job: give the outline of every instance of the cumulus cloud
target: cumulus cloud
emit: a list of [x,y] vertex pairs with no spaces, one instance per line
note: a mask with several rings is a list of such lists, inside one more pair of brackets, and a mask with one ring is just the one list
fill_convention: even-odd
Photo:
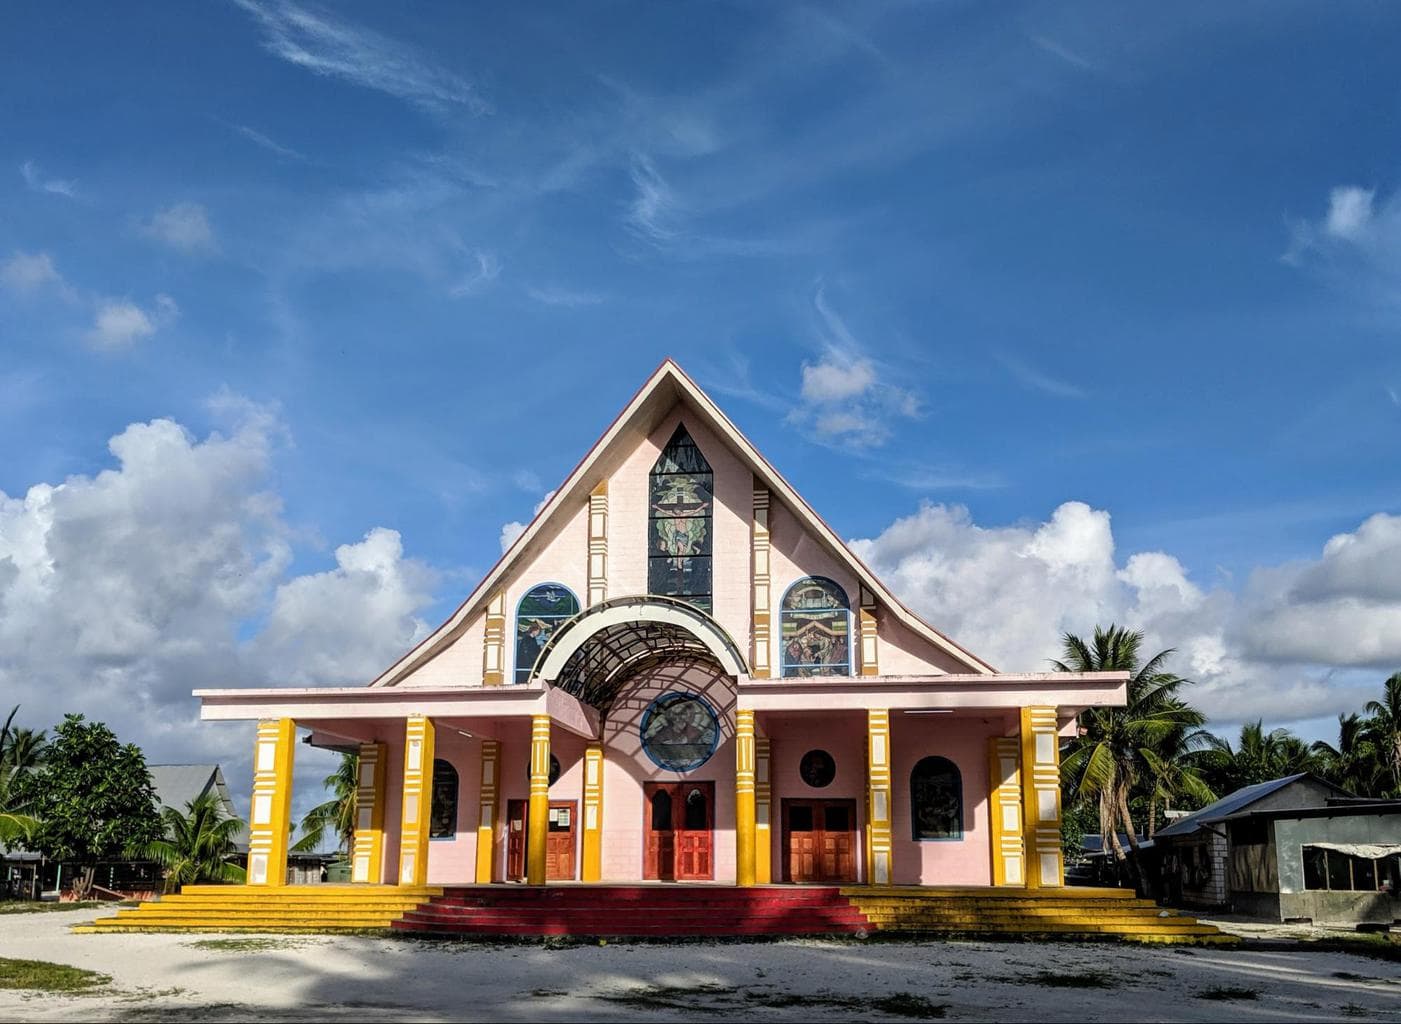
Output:
[[[502,525],[499,538],[500,546],[503,555],[524,532],[529,523],[518,521],[510,521]],[[556,491],[550,489],[535,506],[532,513],[532,517],[537,516],[545,506],[553,497]]]
[[140,340],[150,336],[173,322],[179,315],[178,306],[169,295],[159,294],[150,310],[144,309],[133,302],[123,299],[108,299],[99,303],[92,328],[87,333],[86,338],[93,347],[106,350],[117,350],[130,347]]
[[863,349],[844,320],[829,303],[823,289],[819,287],[813,300],[824,345],[823,355],[817,362],[804,362],[801,368],[801,395],[804,403],[789,412],[788,421],[814,433],[819,439],[853,449],[867,449],[880,446],[889,438],[892,419],[917,417],[921,412],[919,400],[913,393],[884,381],[873,361],[863,353]]
[[873,538],[853,541],[854,550],[919,614],[1003,670],[1039,671],[1058,653],[1061,633],[1089,634],[1097,624],[1115,622],[1144,630],[1152,649],[1176,648],[1174,669],[1198,681],[1194,697],[1215,720],[1228,722],[1263,716],[1277,722],[1315,718],[1357,708],[1401,659],[1401,588],[1387,578],[1387,567],[1396,557],[1401,518],[1376,515],[1354,532],[1331,539],[1318,559],[1257,569],[1240,592],[1196,585],[1178,559],[1162,551],[1135,552],[1122,559],[1116,549],[1109,512],[1068,501],[1039,523],[981,527],[963,507],[927,504]]
[[22,293],[32,293],[49,286],[66,289],[66,283],[47,252],[29,253],[17,251],[0,266],[0,285],[11,291]]
[[1377,189],[1345,184],[1330,190],[1326,210],[1319,219],[1297,219],[1289,221],[1290,240],[1281,260],[1319,277],[1351,297],[1396,314],[1401,313],[1401,192],[1381,193]]
[[201,204],[192,202],[180,202],[156,213],[141,229],[146,235],[170,247],[186,253],[210,252],[217,248],[214,233],[205,208]]
[[1346,186],[1333,189],[1330,194],[1329,207],[1324,225],[1326,232],[1330,235],[1341,239],[1355,240],[1364,232],[1372,220],[1375,191],[1355,186]]
[[[292,537],[268,478],[283,429],[270,411],[228,395],[214,403],[216,415],[231,418],[231,428],[200,439],[169,418],[131,424],[109,441],[110,465],[94,475],[32,485],[22,496],[0,495],[0,691],[27,725],[46,728],[70,710],[108,721],[122,738],[143,745],[151,762],[223,761],[237,794],[247,793],[252,734],[247,726],[200,723],[191,688],[299,683],[357,684],[369,680],[428,628],[419,619],[432,578],[425,566],[404,557],[397,533],[373,529],[360,541],[337,549],[332,570],[288,578]],[[299,752],[299,778],[316,794],[320,762]]]

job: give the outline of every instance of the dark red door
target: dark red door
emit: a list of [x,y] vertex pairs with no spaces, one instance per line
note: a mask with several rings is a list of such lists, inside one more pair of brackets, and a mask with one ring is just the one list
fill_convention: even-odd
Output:
[[809,800],[783,800],[784,842],[784,856],[787,881],[797,883],[819,883],[852,882],[856,881],[856,855],[855,802],[850,800],[817,801]]
[[644,859],[644,878],[663,880],[708,880],[713,878],[714,783],[709,782],[691,783],[649,783],[644,785],[646,829],[646,845]]
[[507,840],[507,862],[506,879],[513,881],[524,881],[526,873],[526,833],[527,800],[509,800],[507,806],[508,835]]
[[[570,880],[574,878],[577,821],[576,802],[550,802],[547,823],[546,864],[547,881]],[[524,881],[526,877],[526,860],[528,844],[527,816],[528,802],[524,800],[510,800],[507,804],[507,880]]]

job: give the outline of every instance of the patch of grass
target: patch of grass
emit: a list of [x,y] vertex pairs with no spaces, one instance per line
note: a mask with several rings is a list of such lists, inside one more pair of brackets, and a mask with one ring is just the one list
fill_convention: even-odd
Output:
[[1334,971],[1331,976],[1336,979],[1352,981],[1363,981],[1368,980],[1363,976],[1354,972],[1344,971]]
[[811,995],[788,993],[751,991],[745,993],[744,999],[749,1005],[775,1009],[804,1008],[820,1011],[840,1010],[856,1012],[872,1010],[889,1015],[917,1019],[942,1019],[948,1010],[946,1006],[934,1003],[922,996],[905,992],[870,998],[841,996],[828,992]]
[[671,1009],[699,1013],[722,1013],[724,1008],[697,1002],[694,998],[702,995],[719,996],[731,996],[736,994],[735,988],[709,984],[690,986],[645,986],[618,993],[595,996],[599,1000],[641,1010]]
[[87,909],[111,906],[97,901],[67,902],[48,901],[6,900],[0,902],[0,914],[38,913]]
[[1106,989],[1118,986],[1119,981],[1105,972],[1092,970],[1073,973],[1062,973],[1043,971],[1021,978],[1007,979],[1019,983],[1053,988]]
[[206,939],[184,943],[190,948],[221,952],[258,952],[296,947],[304,944],[293,939],[262,937],[242,937],[238,938]]
[[56,993],[82,992],[109,984],[111,980],[110,976],[72,966],[42,961],[0,958],[0,989],[29,990]]
[[1258,990],[1244,987],[1224,986],[1219,986],[1199,991],[1196,995],[1197,999],[1220,1001],[1253,1001],[1257,999],[1259,994]]
[[1369,1015],[1368,1010],[1360,1005],[1352,1003],[1348,1003],[1339,1008],[1340,1015],[1347,1017],[1364,1017]]

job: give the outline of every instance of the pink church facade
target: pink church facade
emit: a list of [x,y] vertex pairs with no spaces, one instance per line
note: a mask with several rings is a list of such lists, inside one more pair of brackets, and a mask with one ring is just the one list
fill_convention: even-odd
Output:
[[204,719],[257,721],[248,884],[282,884],[296,732],[309,731],[311,744],[359,754],[360,774],[351,877],[358,882],[409,885],[478,883],[667,882],[1061,886],[1059,748],[1084,708],[1125,703],[1125,674],[1000,673],[903,607],[693,382],[669,360],[656,370],[509,550],[448,621],[368,684],[338,688],[198,691]]

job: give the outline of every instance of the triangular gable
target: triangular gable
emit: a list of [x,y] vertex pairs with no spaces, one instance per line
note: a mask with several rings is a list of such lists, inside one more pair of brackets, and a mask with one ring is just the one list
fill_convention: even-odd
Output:
[[512,569],[546,537],[550,523],[573,514],[599,479],[609,476],[678,403],[722,438],[765,486],[796,515],[802,525],[903,625],[976,673],[993,673],[993,668],[933,628],[900,602],[766,459],[717,406],[671,359],[666,360],[658,367],[470,595],[443,624],[373,681],[370,686],[392,686],[455,642],[476,615],[484,611],[489,596],[508,579]]

